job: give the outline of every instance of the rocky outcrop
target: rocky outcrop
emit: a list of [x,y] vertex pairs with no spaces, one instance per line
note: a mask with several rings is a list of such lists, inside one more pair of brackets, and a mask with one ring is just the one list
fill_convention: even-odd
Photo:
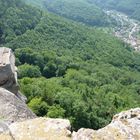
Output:
[[30,111],[24,102],[25,100],[24,96],[20,94],[19,89],[19,87],[17,81],[17,69],[15,65],[15,58],[13,53],[11,49],[3,47],[1,48],[0,49],[0,119],[9,124],[10,123],[17,121],[25,120],[28,119],[35,118],[35,114]]
[[11,49],[3,47],[1,47],[0,50],[0,87],[2,87],[10,91],[15,94],[19,93],[18,92],[19,87],[18,89],[17,77],[17,68],[15,66],[15,58],[13,53]]
[[12,124],[8,127],[5,124],[1,123],[0,122],[0,126],[2,124],[2,127],[0,127],[0,139],[4,137],[5,139],[3,140],[140,140],[140,108],[135,108],[137,109],[132,109],[128,111],[115,115],[111,123],[105,127],[96,131],[91,129],[86,129],[82,128],[77,132],[73,132],[71,135],[70,128],[70,123],[68,120],[60,119],[38,118],[34,119],[32,119],[20,122],[16,122]]
[[80,129],[77,133],[73,133],[73,140],[140,140],[140,108],[135,108],[137,109],[132,109],[128,111],[122,112],[121,113],[114,116],[112,122],[110,124],[103,128],[96,131],[95,130],[87,129],[83,129],[85,128]]
[[24,121],[25,122],[14,123],[9,127],[10,129],[10,131],[14,139],[15,140],[70,140],[71,138],[70,126],[70,122],[68,120],[58,119],[40,118],[36,118],[36,119]]
[[0,119],[8,123],[11,123],[16,121],[20,121],[33,118],[35,117],[35,114],[29,109],[28,108],[26,104],[14,94],[5,89],[1,88],[0,89]]
[[[70,122],[67,120],[62,119],[58,119],[40,118],[35,118],[37,119],[33,119],[21,122],[16,122],[10,125],[9,128],[5,128],[5,131],[0,132],[0,139],[3,140],[71,140],[71,136],[70,127],[71,129]],[[5,126],[6,125],[2,126],[5,127]]]

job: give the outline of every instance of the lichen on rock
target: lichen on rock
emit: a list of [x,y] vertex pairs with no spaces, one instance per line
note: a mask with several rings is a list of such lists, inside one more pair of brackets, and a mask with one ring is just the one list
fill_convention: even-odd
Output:
[[71,139],[71,135],[70,128],[71,128],[70,123],[68,120],[61,119],[57,119],[41,118],[35,118],[37,119],[33,119],[22,122],[15,123],[11,124],[9,128],[10,128],[11,133],[15,140],[69,140]]

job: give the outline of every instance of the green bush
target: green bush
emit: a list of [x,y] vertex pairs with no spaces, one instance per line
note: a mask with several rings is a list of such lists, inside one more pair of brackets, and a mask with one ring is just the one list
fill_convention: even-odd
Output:
[[46,102],[43,102],[41,98],[36,98],[36,97],[32,99],[28,104],[28,105],[37,116],[43,116],[47,114],[49,106],[48,108],[48,106]]
[[30,64],[25,64],[23,65],[22,65],[18,67],[19,71],[18,70],[19,74],[19,78],[28,77],[32,78],[35,77],[40,77],[41,75],[41,74],[40,70],[38,66],[28,65]]
[[61,105],[54,105],[50,107],[49,107],[48,111],[47,116],[53,118],[64,118],[65,116],[65,110],[64,109],[59,106]]

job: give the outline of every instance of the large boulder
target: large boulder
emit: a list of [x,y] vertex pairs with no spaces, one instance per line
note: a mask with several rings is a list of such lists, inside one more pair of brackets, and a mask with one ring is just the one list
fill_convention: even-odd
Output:
[[114,116],[112,122],[110,124],[103,128],[96,131],[95,130],[87,129],[83,129],[85,128],[80,129],[77,133],[73,133],[73,140],[140,140],[140,108],[136,108],[128,111],[122,112]]
[[67,120],[62,119],[58,119],[40,118],[35,118],[37,119],[33,119],[22,122],[19,122],[11,124],[9,128],[12,136],[13,136],[14,140],[71,140],[71,132],[69,131],[71,127],[70,126],[70,122]]
[[15,57],[11,49],[3,47],[1,48],[0,49],[0,140],[13,140],[13,138],[10,132],[9,127],[10,124],[18,121],[21,121],[33,118],[37,117],[36,116],[27,106],[25,103],[26,98],[19,92],[19,88],[17,80],[17,69],[15,65]]
[[11,49],[3,47],[1,47],[0,50],[0,87],[2,87],[10,91],[15,94],[18,94],[19,86],[18,88],[17,77],[17,69],[15,65],[15,57]]
[[11,123],[17,121],[22,121],[28,119],[34,118],[36,117],[34,113],[32,113],[32,112],[23,101],[14,94],[7,90],[3,88],[0,88],[0,119],[8,123]]

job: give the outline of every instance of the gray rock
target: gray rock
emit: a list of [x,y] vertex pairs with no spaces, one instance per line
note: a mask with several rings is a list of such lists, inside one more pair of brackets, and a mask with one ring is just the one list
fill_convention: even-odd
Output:
[[6,121],[4,122],[11,123],[16,121],[20,121],[28,119],[34,118],[36,117],[34,113],[32,113],[32,112],[22,100],[21,100],[14,94],[5,89],[1,88],[0,89],[0,116],[1,120]]
[[21,122],[16,122],[10,125],[9,127],[11,134],[14,138],[14,140],[71,140],[70,123],[68,120],[63,119],[59,119],[41,118],[35,118],[37,119],[33,119]]
[[22,95],[19,91],[19,88],[17,80],[17,69],[15,65],[15,57],[11,49],[3,47],[1,47],[0,50],[0,119],[4,121],[9,123],[17,121],[24,120],[36,117],[34,113],[28,109],[28,108],[25,103],[26,97]]
[[95,130],[82,128],[77,131],[79,132],[73,132],[72,137],[73,135],[73,139],[71,140],[93,140],[93,137],[94,131]]
[[13,136],[12,136],[9,128],[7,124],[2,121],[0,121],[0,140],[14,140]]
[[11,49],[3,47],[1,47],[0,50],[0,87],[2,87],[10,91],[15,94],[18,94],[19,87],[17,81],[17,68],[15,66],[15,57]]
[[5,122],[1,121],[0,122],[0,133],[2,133],[9,130],[8,126]]

